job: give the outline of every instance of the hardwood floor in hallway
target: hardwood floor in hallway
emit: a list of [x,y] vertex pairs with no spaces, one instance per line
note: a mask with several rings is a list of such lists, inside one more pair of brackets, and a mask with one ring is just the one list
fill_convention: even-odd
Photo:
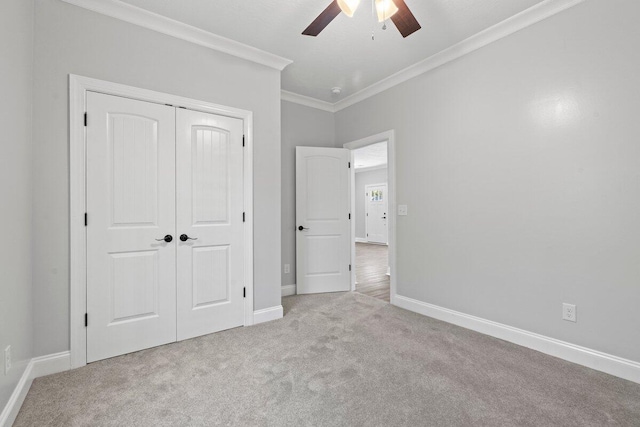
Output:
[[361,243],[356,243],[356,291],[360,293],[390,302],[390,277],[386,274],[388,265],[388,246],[384,245]]

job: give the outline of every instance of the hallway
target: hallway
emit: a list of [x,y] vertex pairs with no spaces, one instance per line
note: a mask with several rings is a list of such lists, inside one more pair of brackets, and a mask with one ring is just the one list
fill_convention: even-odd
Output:
[[389,302],[390,300],[390,278],[387,274],[388,258],[388,246],[375,244],[361,243],[356,243],[356,291],[363,294]]

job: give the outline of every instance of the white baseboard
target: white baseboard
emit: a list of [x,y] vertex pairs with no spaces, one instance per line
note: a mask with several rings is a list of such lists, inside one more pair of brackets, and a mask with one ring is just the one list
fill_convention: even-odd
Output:
[[284,297],[289,296],[296,295],[296,285],[294,284],[292,285],[285,285],[281,287],[281,296]]
[[283,317],[283,309],[282,304],[278,306],[272,307],[255,311],[254,312],[254,324],[257,324],[279,319]]
[[31,373],[33,364],[30,361],[27,366],[2,412],[0,415],[0,427],[9,427],[12,425],[16,418],[27,394],[33,380]]
[[356,237],[355,240],[356,243],[367,243],[367,239],[365,238]]
[[32,374],[32,378],[36,378],[53,374],[66,371],[71,369],[71,361],[70,352],[68,351],[34,358],[33,358],[31,363],[33,364]]
[[65,371],[70,369],[70,351],[44,356],[34,358],[30,360],[8,402],[0,415],[0,427],[10,427],[15,420],[34,379],[43,376]]
[[622,378],[633,382],[640,383],[640,363],[615,356],[513,327],[448,309],[399,295],[394,295],[393,304],[401,308],[453,324],[504,340],[559,358]]

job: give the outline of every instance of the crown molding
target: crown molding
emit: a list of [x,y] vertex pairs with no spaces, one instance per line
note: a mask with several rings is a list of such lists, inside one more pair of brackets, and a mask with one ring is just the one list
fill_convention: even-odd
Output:
[[[372,85],[333,104],[311,98],[305,97],[305,105],[314,107],[312,100],[323,104],[323,110],[337,112],[382,92],[470,53],[521,30],[544,20],[585,1],[586,0],[545,0],[444,50],[437,53],[386,78]],[[288,93],[291,102],[297,102],[295,97],[301,97],[301,95]]]
[[172,19],[117,0],[60,0],[67,3],[148,29],[202,46],[237,57],[281,71],[293,61],[212,33]]
[[325,111],[334,113],[337,111],[334,104],[314,98],[294,93],[286,90],[281,90],[281,100],[290,102],[295,103],[309,107],[319,109]]

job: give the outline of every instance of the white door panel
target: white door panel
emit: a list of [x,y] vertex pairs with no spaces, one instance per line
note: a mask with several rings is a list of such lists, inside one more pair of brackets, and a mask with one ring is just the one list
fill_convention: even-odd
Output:
[[[184,339],[244,325],[243,197],[243,124],[241,120],[180,109],[177,112],[177,208],[178,322],[178,340]],[[183,234],[197,240],[180,241]]]
[[387,223],[388,213],[387,184],[365,185],[366,226],[367,242],[386,244],[388,243],[388,228]]
[[175,233],[175,113],[173,108],[165,106],[90,92],[87,97],[89,121],[87,129],[87,208],[89,223],[87,230],[87,306],[89,315],[87,333],[87,361],[90,362],[175,341],[176,337],[175,278],[176,241],[168,242],[155,240]]
[[345,149],[310,147],[296,147],[296,220],[298,228],[297,232],[297,290],[298,294],[345,291],[350,291],[350,276],[349,272],[350,256],[349,236],[350,232],[349,207],[349,151]]

